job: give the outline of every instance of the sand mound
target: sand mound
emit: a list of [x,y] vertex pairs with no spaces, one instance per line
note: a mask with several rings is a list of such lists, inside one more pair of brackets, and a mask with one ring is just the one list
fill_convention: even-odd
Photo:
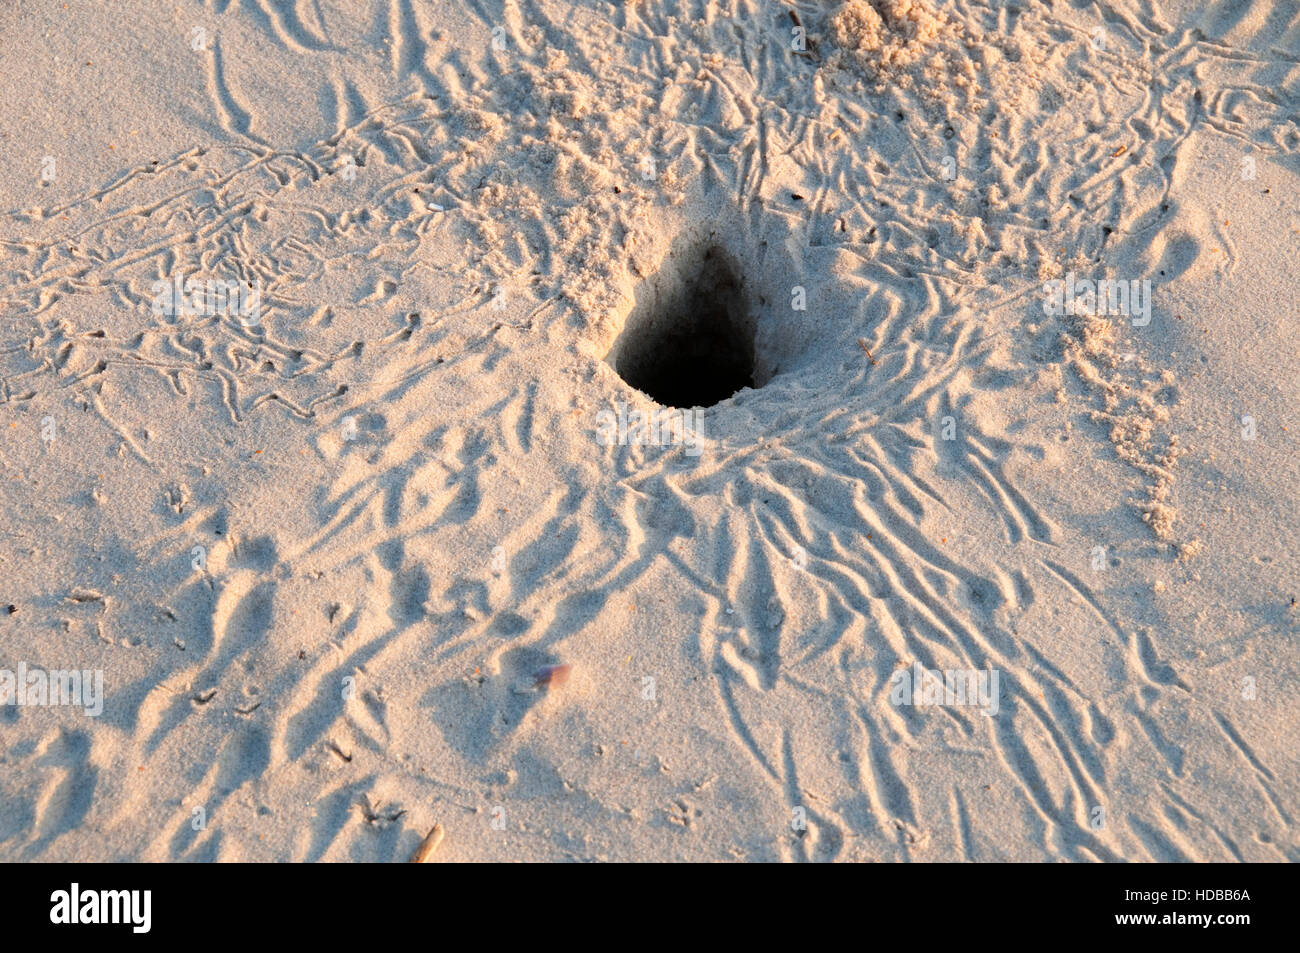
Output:
[[948,99],[961,92],[971,96],[977,89],[978,62],[973,62],[970,50],[975,37],[968,28],[954,21],[925,0],[847,0],[829,19],[827,27],[837,53],[831,63],[859,72],[882,88],[890,85],[922,91],[930,101]]
[[935,45],[950,26],[946,17],[923,0],[847,0],[831,18],[830,23],[833,38],[840,48],[858,54],[861,61],[877,70],[883,71],[908,66],[934,53]]

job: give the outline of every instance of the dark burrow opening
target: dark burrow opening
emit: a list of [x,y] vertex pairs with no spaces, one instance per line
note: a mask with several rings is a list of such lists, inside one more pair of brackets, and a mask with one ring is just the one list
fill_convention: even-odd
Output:
[[726,254],[716,246],[711,246],[683,261],[668,263],[649,289],[647,300],[639,302],[609,359],[623,380],[662,405],[679,408],[708,407],[728,398],[744,388],[754,386],[754,323],[746,305],[742,284]]

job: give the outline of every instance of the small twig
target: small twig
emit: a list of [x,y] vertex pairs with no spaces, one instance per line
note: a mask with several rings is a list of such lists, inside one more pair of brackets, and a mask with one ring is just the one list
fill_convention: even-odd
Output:
[[437,823],[420,843],[410,858],[409,863],[422,863],[428,861],[437,850],[444,836],[444,831],[440,823]]
[[867,344],[866,345],[865,339],[859,338],[858,342],[868,357],[873,366],[877,365],[877,360],[872,355]]

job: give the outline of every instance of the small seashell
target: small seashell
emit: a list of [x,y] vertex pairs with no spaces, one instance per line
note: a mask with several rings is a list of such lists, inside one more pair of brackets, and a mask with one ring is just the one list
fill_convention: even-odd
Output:
[[568,664],[556,664],[542,667],[534,673],[534,687],[558,687],[563,685],[568,679],[571,672],[572,666]]

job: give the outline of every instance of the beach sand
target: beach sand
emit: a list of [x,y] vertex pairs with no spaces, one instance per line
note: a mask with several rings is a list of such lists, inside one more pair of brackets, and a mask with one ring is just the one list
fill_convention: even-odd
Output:
[[[433,860],[1300,861],[1300,630],[1295,263],[1300,260],[1300,10],[1283,0],[677,2],[227,0],[28,3],[0,7],[0,143],[7,175],[0,177],[0,670],[100,673],[102,712],[10,692],[0,708],[0,860],[406,861],[437,822],[446,833]],[[670,416],[642,388],[688,403],[721,386],[724,400]],[[188,280],[235,283],[199,300],[173,293]]]

